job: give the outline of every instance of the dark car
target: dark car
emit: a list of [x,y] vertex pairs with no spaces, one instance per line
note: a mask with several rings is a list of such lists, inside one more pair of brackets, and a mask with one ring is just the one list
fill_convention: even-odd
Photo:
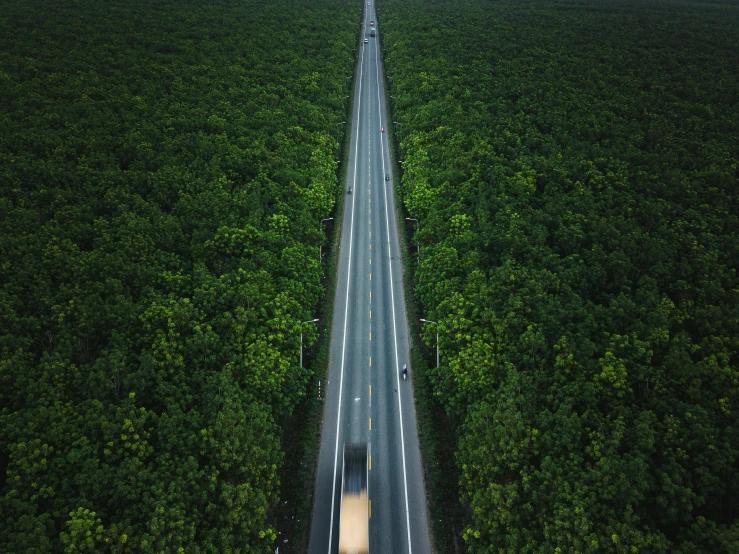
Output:
[[347,194],[351,194],[352,192],[352,186],[349,186],[348,189]]

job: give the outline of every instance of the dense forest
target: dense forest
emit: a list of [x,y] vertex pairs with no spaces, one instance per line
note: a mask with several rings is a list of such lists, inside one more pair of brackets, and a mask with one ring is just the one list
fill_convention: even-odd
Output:
[[[462,535],[469,553],[636,552],[713,553],[739,551],[739,216],[739,3],[672,0],[461,0],[457,1],[379,0],[377,8],[399,159],[403,161],[400,194],[408,215],[420,221],[421,261],[414,270],[414,289],[423,317],[438,321],[441,367],[428,370],[431,388],[458,430],[456,461],[467,521]],[[433,349],[436,327],[428,325],[423,338]]]
[[[260,1],[123,0],[8,0],[0,11],[0,300],[0,549],[4,552],[273,552],[275,531],[269,515],[279,496],[278,470],[282,463],[281,423],[305,394],[311,372],[299,366],[300,322],[311,319],[323,294],[319,220],[329,214],[339,197],[336,162],[348,108],[359,5],[323,0],[309,3]],[[316,340],[317,328],[305,325],[304,345]]]

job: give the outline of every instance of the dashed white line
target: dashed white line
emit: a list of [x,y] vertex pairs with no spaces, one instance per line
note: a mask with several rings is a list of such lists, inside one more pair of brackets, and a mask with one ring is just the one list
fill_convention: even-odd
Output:
[[[345,311],[342,344],[342,350],[340,374],[340,385],[338,397],[338,407],[335,448],[330,519],[330,525],[328,547],[328,554],[331,554],[336,491],[338,455],[340,428],[341,410],[341,402],[343,387],[344,368],[346,348],[346,335],[348,314],[349,294],[349,284],[351,281],[351,268],[353,237],[353,222],[355,207],[356,194],[352,196],[352,208],[350,226],[349,251],[347,281],[347,288],[345,304]],[[358,123],[355,147],[355,160],[353,176],[353,187],[356,191],[357,160],[358,158],[358,143],[359,125]],[[361,107],[361,97],[364,55],[360,64],[360,70],[357,113],[359,115]]]

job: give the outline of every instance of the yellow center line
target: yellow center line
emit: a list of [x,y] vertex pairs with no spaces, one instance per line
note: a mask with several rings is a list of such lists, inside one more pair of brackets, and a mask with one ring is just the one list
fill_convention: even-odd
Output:
[[372,387],[373,386],[369,385],[369,395],[371,398],[372,394]]
[[369,339],[371,342],[372,338],[372,334],[370,331],[369,335]]
[[373,501],[369,500],[369,516],[371,519],[372,515],[372,502]]
[[370,355],[369,360],[369,365],[371,368],[372,364],[372,359]]
[[370,416],[369,421],[369,429],[371,432],[372,428],[372,419]]

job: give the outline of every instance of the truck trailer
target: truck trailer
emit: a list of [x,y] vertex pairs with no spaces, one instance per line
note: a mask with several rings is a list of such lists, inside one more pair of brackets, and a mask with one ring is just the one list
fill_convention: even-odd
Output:
[[344,445],[343,460],[339,540],[339,554],[369,554],[369,514],[368,491],[368,449],[366,444]]

